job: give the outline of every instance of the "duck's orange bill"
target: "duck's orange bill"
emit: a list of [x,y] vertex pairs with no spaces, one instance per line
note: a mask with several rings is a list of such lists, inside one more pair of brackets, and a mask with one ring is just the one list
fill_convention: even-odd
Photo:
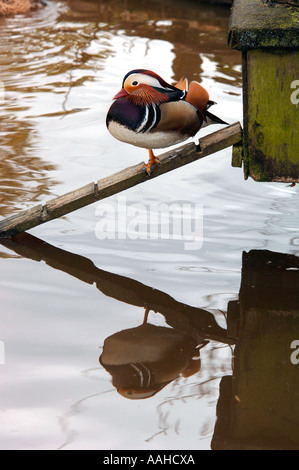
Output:
[[113,100],[114,99],[117,99],[128,95],[127,91],[123,88],[114,96]]

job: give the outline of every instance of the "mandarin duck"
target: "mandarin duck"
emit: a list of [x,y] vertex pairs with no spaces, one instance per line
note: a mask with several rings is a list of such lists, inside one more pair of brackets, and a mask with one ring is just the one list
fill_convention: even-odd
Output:
[[210,101],[208,92],[196,81],[191,81],[188,87],[187,79],[183,78],[174,86],[169,84],[153,71],[142,69],[137,69],[129,72],[125,75],[122,84],[122,89],[114,96],[114,100],[107,114],[106,123],[108,129],[112,136],[123,142],[148,149],[149,153],[149,162],[138,170],[146,170],[149,176],[153,167],[161,162],[154,154],[153,150],[167,147],[182,142],[195,135],[200,128],[212,124],[228,124],[208,111],[209,107],[217,103]]

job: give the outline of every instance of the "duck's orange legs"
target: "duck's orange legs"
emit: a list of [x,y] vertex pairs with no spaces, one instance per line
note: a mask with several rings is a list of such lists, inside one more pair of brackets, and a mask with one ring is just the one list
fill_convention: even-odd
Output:
[[147,309],[146,307],[144,315],[143,324],[147,323],[148,317],[148,316],[150,309]]
[[155,313],[156,313],[158,312],[149,308],[144,307],[145,309],[144,315],[143,324],[147,323],[148,319],[149,313],[151,310]]
[[152,149],[148,149],[149,155],[149,160],[147,164],[145,165],[144,165],[138,169],[138,173],[139,171],[143,171],[145,170],[148,174],[149,175],[151,174],[151,170],[153,166],[158,165],[156,164],[161,165],[161,163],[158,157],[155,156]]

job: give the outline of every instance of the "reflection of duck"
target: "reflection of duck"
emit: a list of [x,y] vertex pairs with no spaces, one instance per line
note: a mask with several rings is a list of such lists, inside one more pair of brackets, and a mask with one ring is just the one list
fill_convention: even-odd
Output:
[[[115,333],[105,340],[102,353],[99,360],[102,366],[111,374],[113,385],[122,396],[133,399],[149,398],[155,394],[180,375],[188,377],[199,371],[201,364],[199,357],[199,346],[194,338],[175,329],[144,323],[142,325]],[[208,343],[203,341],[201,347]]]
[[209,112],[208,108],[215,103],[209,100],[209,94],[199,83],[192,81],[188,87],[187,80],[183,78],[174,86],[166,82],[158,75],[150,70],[138,69],[131,71],[125,75],[120,92],[114,97],[115,101],[109,109],[107,117],[107,126],[110,133],[119,140],[136,146],[149,149],[149,160],[145,168],[149,175],[153,166],[160,163],[159,159],[154,155],[152,149],[164,148],[184,141],[198,132],[201,127],[211,124],[228,124]]

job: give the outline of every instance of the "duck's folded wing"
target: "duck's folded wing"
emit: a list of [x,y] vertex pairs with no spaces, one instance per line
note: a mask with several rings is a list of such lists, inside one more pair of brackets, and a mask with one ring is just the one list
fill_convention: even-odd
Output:
[[202,123],[202,118],[197,111],[197,109],[192,105],[183,100],[180,101],[164,103],[160,105],[161,116],[158,124],[155,128],[155,131],[164,131],[162,132],[172,131],[180,133],[183,135],[187,134],[191,136],[195,135],[199,129]]

